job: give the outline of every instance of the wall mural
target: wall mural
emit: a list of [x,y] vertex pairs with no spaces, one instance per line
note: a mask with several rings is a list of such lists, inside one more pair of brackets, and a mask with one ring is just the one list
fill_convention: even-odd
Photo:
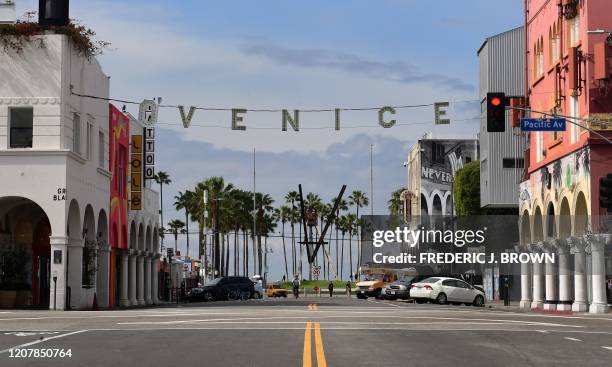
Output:
[[[570,192],[574,191],[577,184],[582,180],[588,180],[590,171],[589,149],[587,147],[573,153],[549,164],[532,173],[529,180],[522,182],[520,186],[519,203],[521,208],[527,208],[532,211],[532,206],[535,199],[534,192],[538,194],[537,198],[543,203],[547,193],[551,193],[555,201],[560,201],[562,189],[565,189]],[[587,191],[586,196],[590,195]]]

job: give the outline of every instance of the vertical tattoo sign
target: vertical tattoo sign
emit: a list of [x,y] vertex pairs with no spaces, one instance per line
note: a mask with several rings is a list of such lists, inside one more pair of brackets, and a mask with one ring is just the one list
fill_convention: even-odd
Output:
[[144,162],[144,179],[154,179],[155,171],[155,130],[154,125],[157,121],[158,113],[158,103],[162,102],[158,100],[157,104],[154,100],[145,100],[140,104],[139,116],[139,120],[144,126],[143,132],[144,140],[143,158]]

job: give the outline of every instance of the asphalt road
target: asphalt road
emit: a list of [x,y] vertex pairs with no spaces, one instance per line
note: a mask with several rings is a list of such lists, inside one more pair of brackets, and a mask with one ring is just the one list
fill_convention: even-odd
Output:
[[[567,316],[516,313],[464,306],[419,305],[398,302],[349,299],[310,298],[297,300],[292,299],[194,304],[149,309],[87,312],[15,311],[0,312],[0,366],[261,366],[319,366],[612,366],[612,315],[597,316],[593,315]],[[71,356],[59,357],[62,350],[71,352]],[[52,357],[40,356],[52,351],[59,354]]]

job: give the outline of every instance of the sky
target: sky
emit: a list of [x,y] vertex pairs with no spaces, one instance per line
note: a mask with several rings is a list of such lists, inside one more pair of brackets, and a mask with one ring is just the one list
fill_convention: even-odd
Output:
[[[243,116],[247,131],[231,131],[231,112],[196,111],[191,128],[183,129],[178,109],[161,108],[157,134],[156,169],[170,173],[172,184],[164,189],[164,221],[184,217],[172,207],[176,193],[191,188],[206,177],[220,176],[242,188],[252,189],[252,153],[256,150],[257,190],[271,194],[279,205],[288,191],[296,190],[298,184],[329,201],[344,183],[350,190],[364,190],[371,198],[369,154],[373,144],[374,214],[385,214],[390,193],[406,184],[407,174],[403,164],[410,146],[429,131],[436,137],[475,137],[478,129],[478,62],[476,51],[487,37],[522,25],[522,0],[386,0],[236,1],[87,0],[71,3],[71,16],[95,30],[98,39],[111,42],[113,46],[98,58],[104,70],[111,78],[111,98],[139,101],[145,98],[162,97],[164,104],[191,106],[264,109],[306,109],[395,106],[450,101],[450,126],[433,126],[434,110],[431,106],[398,110],[394,117],[399,124],[387,129],[378,126],[378,111],[342,112],[342,130],[334,131],[334,113],[301,113],[301,132],[281,131],[282,113],[248,113]],[[280,277],[280,250],[271,255],[271,277]],[[37,8],[38,1],[17,0],[18,15]],[[128,110],[137,116],[136,106],[127,105]],[[272,240],[271,247],[279,249],[279,243]],[[183,249],[185,240],[181,237],[179,247]]]

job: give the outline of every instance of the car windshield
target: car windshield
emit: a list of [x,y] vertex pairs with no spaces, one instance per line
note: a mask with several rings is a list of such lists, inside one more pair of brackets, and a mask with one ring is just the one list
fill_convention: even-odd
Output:
[[383,279],[383,275],[381,274],[368,274],[370,275],[365,275],[364,280],[367,281],[372,281],[381,280]]
[[416,278],[411,276],[409,277],[403,277],[397,280],[395,283],[399,283],[406,284],[411,283],[412,280]]
[[428,278],[423,280],[419,283],[427,283],[425,284],[429,283],[429,284],[438,282],[441,279],[437,278]]
[[216,285],[224,278],[216,278],[206,284],[207,285]]

